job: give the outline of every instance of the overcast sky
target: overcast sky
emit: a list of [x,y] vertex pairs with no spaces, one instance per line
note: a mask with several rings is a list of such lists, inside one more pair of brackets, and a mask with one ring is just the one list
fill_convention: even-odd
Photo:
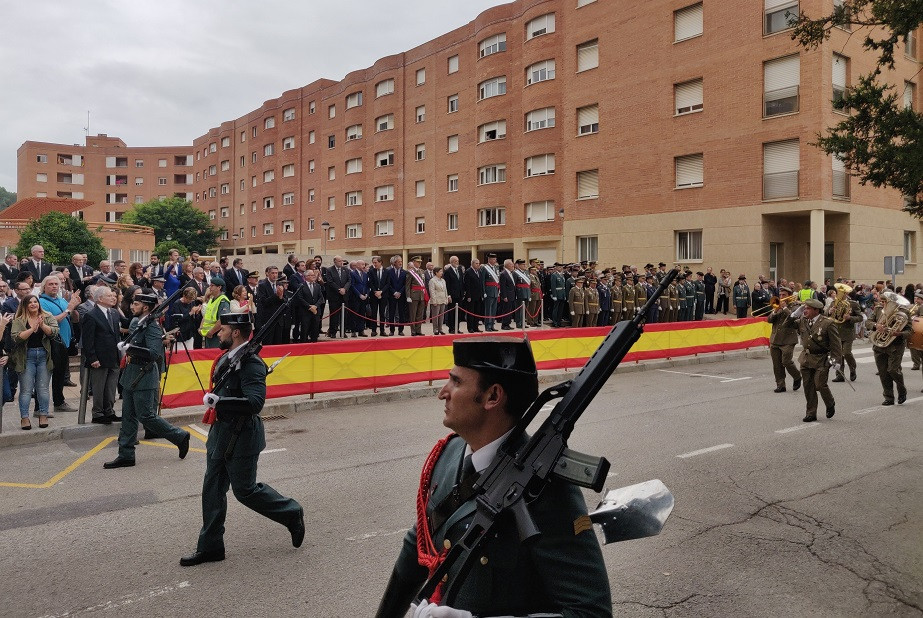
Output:
[[16,151],[25,140],[84,144],[88,110],[90,132],[120,137],[128,146],[185,146],[212,127],[241,116],[289,89],[303,86],[319,78],[342,79],[348,72],[368,67],[381,57],[405,51],[473,20],[483,9],[502,4],[503,0],[401,0],[389,3],[370,0],[321,1],[275,0],[117,0],[45,1],[0,0],[3,33],[0,43],[0,185],[12,191],[16,189]]

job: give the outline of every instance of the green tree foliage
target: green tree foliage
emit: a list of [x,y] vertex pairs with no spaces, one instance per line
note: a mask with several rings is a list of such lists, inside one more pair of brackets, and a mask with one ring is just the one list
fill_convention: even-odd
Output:
[[802,46],[809,49],[819,47],[829,36],[833,28],[842,27],[852,31],[852,36],[863,35],[863,48],[878,55],[876,70],[869,74],[861,76],[840,101],[835,101],[836,108],[849,112],[850,116],[819,136],[815,145],[828,154],[838,156],[863,185],[869,183],[876,187],[888,186],[901,191],[908,199],[906,210],[918,218],[923,217],[923,114],[903,106],[903,83],[896,87],[884,81],[883,71],[893,69],[896,50],[901,50],[908,33],[914,33],[923,21],[923,0],[845,0],[828,15],[812,18],[801,12],[795,21],[792,36]]
[[0,187],[0,209],[1,211],[17,201],[17,193],[7,191],[4,187]]
[[154,249],[153,253],[156,253],[160,258],[161,263],[166,264],[169,259],[169,251],[172,249],[176,249],[181,256],[188,257],[190,253],[189,249],[182,245],[172,240],[169,241],[165,240],[157,244]]
[[203,254],[208,254],[216,247],[222,230],[213,226],[206,213],[197,209],[187,200],[175,197],[156,200],[137,205],[123,215],[121,222],[152,227],[155,233],[155,243],[159,249],[162,242],[166,241],[168,235],[175,244]]
[[45,250],[45,258],[56,265],[65,265],[70,263],[75,253],[87,253],[88,263],[94,265],[107,258],[108,253],[104,247],[101,237],[91,231],[85,222],[61,212],[50,212],[37,219],[31,220],[21,232],[19,242],[12,252],[20,256],[29,256],[33,245],[41,245]]

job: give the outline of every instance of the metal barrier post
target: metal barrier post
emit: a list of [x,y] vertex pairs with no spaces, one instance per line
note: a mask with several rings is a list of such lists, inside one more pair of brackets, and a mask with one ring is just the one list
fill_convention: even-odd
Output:
[[539,328],[545,328],[544,321],[544,296],[540,300],[538,320],[539,324]]
[[346,311],[345,300],[340,309],[340,330],[342,338],[346,338],[345,321],[346,323]]
[[526,323],[527,313],[527,305],[525,301],[520,306],[522,316],[521,317],[522,330],[525,331],[527,327],[527,321]]
[[86,413],[88,393],[88,370],[83,361],[82,355],[81,358],[81,365],[80,374],[81,390],[80,401],[78,411],[78,424],[82,425],[86,423]]
[[454,308],[454,333],[459,335],[459,305],[456,301]]

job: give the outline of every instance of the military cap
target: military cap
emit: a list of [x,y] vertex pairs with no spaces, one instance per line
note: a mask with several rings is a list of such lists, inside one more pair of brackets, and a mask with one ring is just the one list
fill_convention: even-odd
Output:
[[259,274],[255,272],[250,272],[249,274],[248,272],[247,278],[248,280],[252,278],[257,279],[259,279]]
[[525,260],[520,258],[520,259],[515,260],[515,264],[525,264],[526,262]]
[[486,257],[489,259],[492,258],[497,258],[497,257],[496,253],[487,253]]
[[159,300],[157,296],[152,294],[135,293],[132,299],[134,301],[143,303],[152,307],[157,305]]
[[537,379],[537,369],[529,341],[510,337],[476,337],[456,339],[453,344],[453,353],[455,365],[481,371],[500,372],[506,375]]
[[110,285],[116,285],[118,280],[117,277],[114,273],[108,273],[110,274],[101,275],[98,282]]
[[658,267],[664,267],[667,265],[663,262],[659,262],[658,265]]
[[150,279],[153,282],[165,282],[165,278],[162,276],[156,276]]
[[819,310],[824,310],[824,305],[821,301],[812,298],[805,301],[804,300],[804,304],[809,307]]
[[213,285],[218,286],[223,288],[226,284],[223,278],[217,276],[213,277],[212,277],[210,281],[210,285]]
[[792,294],[793,290],[789,287],[785,286],[780,286],[779,289],[780,292],[787,292],[788,294]]
[[410,258],[410,261],[413,262],[418,261],[422,261],[422,257],[418,255]]
[[919,290],[914,293],[915,298],[923,298],[923,290]]
[[286,275],[284,274],[280,274],[276,280],[276,284],[288,284],[288,279]]
[[648,263],[643,267],[647,269],[655,267],[652,265],[654,264]]
[[686,275],[681,273],[676,277],[676,279],[677,281],[686,279]]
[[746,280],[746,276],[742,274],[738,277],[738,281],[742,280]]
[[582,282],[586,280],[586,277],[584,276],[579,276],[574,280],[577,282]]
[[220,316],[220,323],[223,325],[242,325],[251,323],[250,314],[248,313],[233,313],[229,312]]
[[696,274],[698,276],[704,276],[704,273],[700,271],[697,271]]
[[587,281],[588,284],[595,284],[597,283],[597,279],[595,278],[589,278]]

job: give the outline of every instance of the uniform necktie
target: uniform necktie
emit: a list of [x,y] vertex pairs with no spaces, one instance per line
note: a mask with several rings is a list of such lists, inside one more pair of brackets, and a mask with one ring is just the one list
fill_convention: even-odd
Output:
[[461,479],[463,480],[469,476],[477,473],[473,464],[473,458],[471,454],[465,456],[463,463],[462,470]]

